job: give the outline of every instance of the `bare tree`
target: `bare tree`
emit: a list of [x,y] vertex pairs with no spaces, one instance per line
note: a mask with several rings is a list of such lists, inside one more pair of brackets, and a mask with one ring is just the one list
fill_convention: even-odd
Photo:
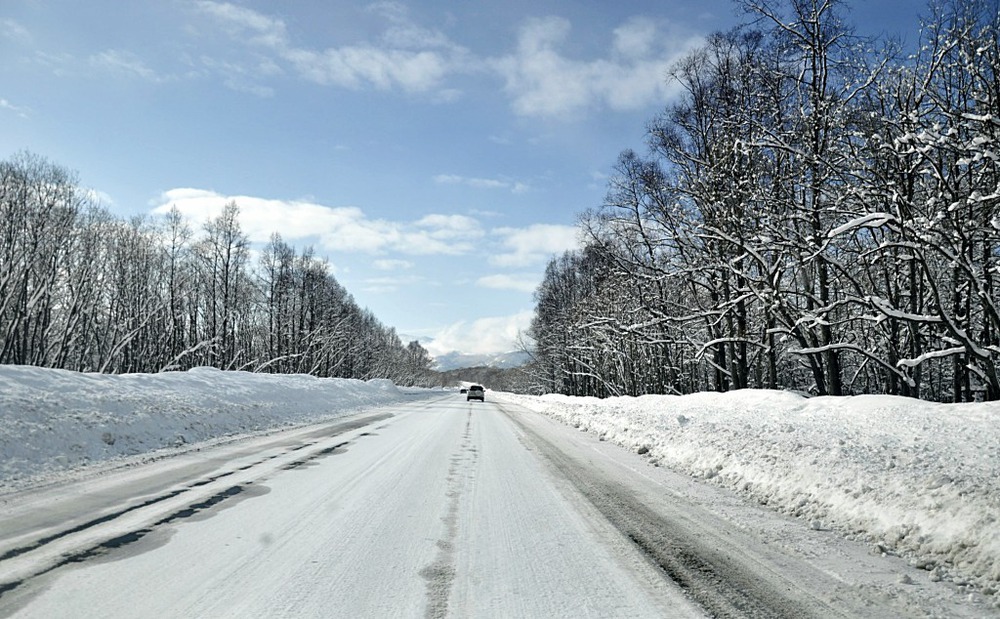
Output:
[[61,267],[71,250],[75,226],[85,201],[85,195],[77,189],[77,180],[66,170],[34,155],[22,153],[10,161],[0,164],[0,287],[0,362],[36,365],[46,365],[49,352],[48,342],[59,300],[56,295]]

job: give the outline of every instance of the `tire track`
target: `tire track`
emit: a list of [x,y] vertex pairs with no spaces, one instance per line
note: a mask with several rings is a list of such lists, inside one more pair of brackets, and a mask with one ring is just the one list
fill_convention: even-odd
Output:
[[447,488],[448,505],[442,520],[445,525],[445,533],[436,543],[438,553],[433,562],[418,573],[427,583],[427,608],[425,614],[426,619],[442,619],[448,615],[448,604],[456,571],[455,562],[455,542],[458,532],[460,501],[467,488],[474,482],[476,463],[479,455],[472,443],[471,429],[472,415],[470,410],[467,414],[465,428],[460,445],[456,452],[452,455],[447,477]]
[[[37,538],[4,551],[0,556],[0,598],[7,598],[29,582],[71,564],[78,564],[136,543],[155,531],[196,515],[204,515],[233,504],[237,500],[260,495],[268,491],[261,482],[280,471],[294,470],[311,464],[318,459],[341,453],[354,442],[372,433],[365,432],[350,440],[333,443],[332,438],[385,419],[392,415],[381,415],[363,420],[351,420],[317,430],[309,435],[313,440],[285,447],[278,452],[261,457],[245,465],[201,478],[188,481],[181,486],[133,504]],[[58,555],[48,550],[51,546],[61,546]],[[77,535],[85,538],[81,545],[72,541]],[[101,539],[104,528],[114,532]],[[189,496],[188,503],[178,504]],[[37,561],[32,558],[41,554]]]

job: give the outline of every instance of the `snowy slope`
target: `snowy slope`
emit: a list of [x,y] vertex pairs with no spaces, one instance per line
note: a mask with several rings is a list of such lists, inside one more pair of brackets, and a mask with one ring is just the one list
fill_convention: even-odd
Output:
[[603,400],[550,395],[539,397],[503,395],[508,399],[648,456],[650,461],[732,489],[780,511],[804,518],[816,528],[829,529],[870,542],[876,551],[898,554],[928,571],[929,578],[971,584],[994,596],[1000,589],[1000,404],[936,404],[889,396],[874,396],[805,398],[788,392],[747,390],[723,394],[706,393],[683,396],[622,397]]
[[[901,555],[927,570],[929,578],[967,583],[1000,600],[1000,404],[943,405],[887,396],[806,399],[788,392],[749,391],[599,400],[551,395],[536,397],[490,393],[489,398],[508,399],[633,450],[647,452],[649,461],[729,488],[814,525],[871,542],[874,551]],[[15,366],[0,366],[0,493],[93,465],[115,464],[195,448],[196,444],[349,414],[359,409],[437,393],[423,390],[401,390],[388,383],[253,374],[202,369],[175,373],[110,376]]]

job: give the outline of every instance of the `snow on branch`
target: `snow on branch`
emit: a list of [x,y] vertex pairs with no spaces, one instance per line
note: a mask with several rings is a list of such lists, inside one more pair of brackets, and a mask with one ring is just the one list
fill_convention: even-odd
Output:
[[838,227],[831,230],[827,233],[827,237],[831,239],[851,231],[863,228],[878,228],[897,221],[896,217],[888,213],[881,212],[877,213],[870,213],[856,218]]
[[933,324],[942,323],[944,319],[939,315],[919,314],[902,311],[894,307],[886,300],[874,295],[865,296],[865,300],[870,304],[878,311],[887,317],[894,319],[908,322],[912,322]]
[[965,347],[958,346],[946,349],[931,351],[911,359],[902,359],[897,362],[897,367],[913,368],[930,359],[937,359],[962,354],[966,352]]

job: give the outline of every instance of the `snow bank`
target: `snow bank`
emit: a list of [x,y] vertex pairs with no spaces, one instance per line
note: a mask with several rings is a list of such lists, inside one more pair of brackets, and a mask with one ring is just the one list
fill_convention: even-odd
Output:
[[153,374],[109,375],[80,373],[23,366],[0,366],[0,488],[31,478],[92,463],[239,434],[257,432],[351,413],[358,408],[397,402],[406,396],[389,381],[369,381],[318,378],[306,375],[270,375],[197,368],[189,371]]
[[683,396],[620,397],[603,400],[550,395],[539,397],[503,395],[515,402],[648,456],[651,461],[741,492],[773,508],[807,520],[814,528],[827,528],[871,542],[879,551],[899,554],[928,571],[934,580],[943,578],[980,587],[988,595],[1000,591],[1000,404],[937,404],[890,396],[822,397],[809,399],[786,392],[746,390],[722,394],[706,393]]

